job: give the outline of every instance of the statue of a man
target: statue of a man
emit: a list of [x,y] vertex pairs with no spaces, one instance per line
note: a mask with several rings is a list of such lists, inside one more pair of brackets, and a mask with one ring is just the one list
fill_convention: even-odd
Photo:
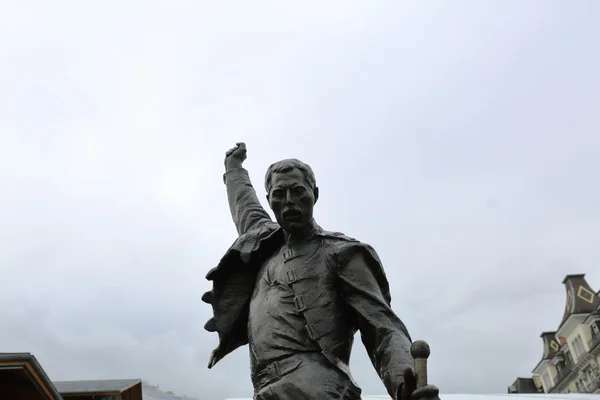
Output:
[[425,400],[438,399],[438,389],[431,385],[416,390],[413,359],[410,353],[411,339],[404,324],[391,308],[389,286],[378,256],[372,247],[342,234],[325,231],[313,219],[313,208],[320,195],[312,168],[297,159],[282,160],[270,166],[266,174],[265,184],[268,202],[276,218],[274,223],[260,204],[247,172],[242,166],[246,156],[246,144],[239,143],[226,153],[224,181],[226,185],[230,209],[239,237],[214,269],[206,277],[213,282],[213,290],[203,295],[203,300],[212,305],[214,315],[205,326],[206,330],[219,333],[219,346],[212,352],[209,368],[239,346],[249,344],[254,399],[300,400],[361,399],[361,390],[353,379],[348,366],[354,335],[358,329],[372,363],[391,397],[398,400]]

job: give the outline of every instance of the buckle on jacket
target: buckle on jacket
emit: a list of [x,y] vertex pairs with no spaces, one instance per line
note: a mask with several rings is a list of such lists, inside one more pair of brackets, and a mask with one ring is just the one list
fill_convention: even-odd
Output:
[[276,360],[275,362],[273,362],[267,366],[267,371],[268,375],[271,380],[279,379],[280,377],[280,373],[278,363]]
[[299,296],[294,297],[294,302],[296,306],[296,311],[299,312],[306,310],[306,303],[303,295],[299,295]]
[[287,276],[288,284],[292,284],[293,283],[297,280],[297,276],[296,275],[295,270],[289,270],[291,271],[287,271]]
[[307,324],[305,327],[308,333],[309,338],[312,340],[316,340],[318,339],[318,335],[314,325],[310,324]]
[[289,249],[288,249],[283,252],[283,257],[284,263],[288,261],[288,260],[292,258],[292,251]]

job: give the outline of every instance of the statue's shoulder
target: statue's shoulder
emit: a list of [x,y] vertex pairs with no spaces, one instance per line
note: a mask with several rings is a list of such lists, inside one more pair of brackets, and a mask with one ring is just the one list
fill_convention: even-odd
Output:
[[355,238],[349,236],[341,232],[323,231],[322,234],[326,248],[327,248],[338,257],[342,257],[345,255],[355,251],[365,252],[379,261],[379,259],[376,252],[372,246]]
[[276,222],[272,221],[267,221],[259,228],[260,230],[263,235],[267,234],[266,235],[272,234],[272,233],[281,229],[280,225]]
[[256,228],[238,237],[231,248],[243,247],[243,243],[248,242],[255,242],[260,241],[271,235],[277,231],[280,230],[280,226],[275,222],[267,221]]
[[381,291],[388,304],[391,302],[389,290],[389,284],[379,256],[373,247],[366,243],[339,232],[332,232],[324,231],[322,235],[324,239],[325,252],[327,255],[328,261],[335,271],[341,272],[348,263],[355,257],[361,257],[364,261],[366,266],[371,272],[380,286]]
[[321,234],[326,241],[334,242],[347,243],[361,243],[360,241],[352,237],[348,236],[343,233],[323,230]]

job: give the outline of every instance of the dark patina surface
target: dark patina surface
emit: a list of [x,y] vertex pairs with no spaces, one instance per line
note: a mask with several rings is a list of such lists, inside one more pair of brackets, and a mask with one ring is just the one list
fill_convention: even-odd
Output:
[[219,345],[211,354],[209,369],[226,355],[242,345],[249,344],[254,399],[360,399],[361,392],[348,368],[354,335],[358,329],[373,365],[393,399],[438,399],[436,386],[426,386],[417,390],[413,369],[414,361],[410,353],[411,339],[405,326],[391,308],[389,287],[383,268],[375,250],[368,245],[339,233],[325,231],[313,219],[313,208],[320,194],[312,170],[308,165],[294,159],[284,160],[272,165],[267,172],[265,182],[268,202],[276,218],[274,223],[260,204],[247,172],[241,165],[246,157],[246,147],[242,142],[226,153],[224,178],[231,212],[239,236],[215,268],[206,277],[213,282],[213,290],[203,295],[203,300],[212,305],[214,315],[205,326],[206,330],[219,333]]

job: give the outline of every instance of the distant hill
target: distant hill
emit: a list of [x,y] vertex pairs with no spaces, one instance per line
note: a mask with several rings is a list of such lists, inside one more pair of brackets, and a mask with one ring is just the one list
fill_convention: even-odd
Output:
[[199,400],[196,398],[184,395],[178,395],[171,391],[167,391],[160,389],[159,385],[152,385],[145,381],[142,381],[142,392],[144,400]]

